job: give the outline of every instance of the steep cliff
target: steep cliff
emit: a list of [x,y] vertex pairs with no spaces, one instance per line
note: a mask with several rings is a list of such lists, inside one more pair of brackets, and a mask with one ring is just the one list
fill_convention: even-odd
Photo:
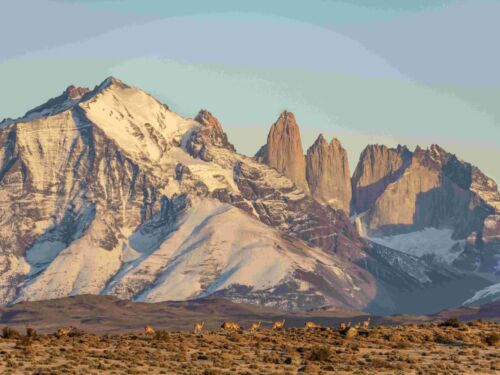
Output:
[[[419,254],[433,261],[444,261],[464,270],[498,273],[497,265],[500,258],[500,228],[498,224],[500,196],[495,182],[483,174],[478,168],[463,161],[436,145],[432,145],[429,149],[424,150],[418,147],[411,155],[410,160],[401,174],[393,175],[394,181],[386,185],[360,218],[364,224],[363,228],[372,239],[388,246],[414,254]],[[357,170],[363,170],[367,160],[362,156],[362,165],[358,165]],[[356,193],[364,199],[362,190],[360,190]],[[376,165],[378,159],[373,159]]]
[[[494,185],[488,183],[489,179],[469,164],[458,160],[454,155],[448,153],[434,144],[429,150],[416,149],[409,164],[402,175],[386,187],[372,205],[364,219],[370,231],[397,232],[422,229],[426,227],[450,227],[454,229],[454,237],[464,239],[472,232],[481,232],[484,220],[487,216],[495,213],[495,206],[499,197]],[[473,188],[473,179],[475,183]]]
[[306,157],[306,176],[311,194],[316,200],[322,203],[331,205],[332,207],[343,210],[346,214],[350,214],[350,207],[352,195],[351,186],[350,171],[347,153],[338,140],[334,138],[329,144],[321,134],[308,150]]
[[395,149],[387,147],[383,145],[369,145],[362,151],[359,161],[352,177],[353,209],[355,212],[360,213],[367,211],[384,191],[389,184],[395,181],[401,176],[408,165],[411,158],[411,153],[405,146],[399,146]]

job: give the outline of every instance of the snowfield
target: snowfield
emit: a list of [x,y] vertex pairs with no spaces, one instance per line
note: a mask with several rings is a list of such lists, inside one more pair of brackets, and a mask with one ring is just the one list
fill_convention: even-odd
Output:
[[464,302],[464,305],[477,305],[496,301],[500,300],[500,283],[497,283],[476,292],[474,296]]
[[366,238],[372,241],[379,244],[405,253],[420,258],[425,256],[432,257],[435,261],[450,264],[463,252],[464,241],[457,241],[452,238],[453,230],[447,229],[425,228],[424,230],[403,234],[390,236],[378,237],[371,236]]
[[165,239],[163,231],[143,233],[139,230],[131,234],[128,239],[111,250],[99,248],[91,239],[98,231],[104,229],[103,224],[96,219],[82,237],[74,241],[66,248],[61,250],[54,256],[54,250],[45,242],[33,249],[29,260],[39,262],[54,258],[40,271],[20,287],[17,300],[41,300],[86,293],[97,294],[110,294],[121,298],[152,302],[168,300],[182,300],[206,296],[216,292],[236,286],[247,286],[250,292],[270,290],[289,281],[295,281],[298,291],[308,291],[312,285],[294,277],[296,271],[313,272],[319,267],[327,270],[352,287],[359,289],[342,269],[342,265],[322,250],[311,248],[299,240],[291,247],[278,232],[233,206],[210,199],[200,199],[175,222]]

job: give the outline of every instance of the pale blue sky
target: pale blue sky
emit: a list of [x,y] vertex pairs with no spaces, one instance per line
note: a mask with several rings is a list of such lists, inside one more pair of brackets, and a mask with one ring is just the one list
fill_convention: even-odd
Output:
[[399,0],[304,1],[284,0],[239,1],[235,0],[196,1],[124,0],[1,0],[0,7],[0,118],[20,116],[29,109],[58,94],[69,84],[94,86],[110,74],[152,93],[182,115],[193,117],[200,108],[207,108],[217,116],[240,152],[252,155],[266,139],[268,128],[284,108],[294,111],[301,128],[306,149],[321,131],[327,138],[338,137],[349,151],[351,165],[355,166],[361,150],[367,143],[406,144],[411,147],[436,143],[477,165],[496,180],[500,181],[500,52],[497,46],[500,33],[500,0],[403,1]]

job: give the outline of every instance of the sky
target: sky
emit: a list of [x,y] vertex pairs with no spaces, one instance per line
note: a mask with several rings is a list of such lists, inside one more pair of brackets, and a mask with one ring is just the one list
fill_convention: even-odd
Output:
[[59,94],[70,84],[93,87],[111,75],[148,92],[185,117],[194,117],[200,109],[208,109],[218,118],[239,152],[252,156],[266,140],[268,129],[284,109],[294,112],[301,129],[305,151],[321,132],[328,139],[337,137],[348,151],[352,172],[366,144],[406,145],[427,147],[435,143],[477,166],[500,183],[500,50],[497,45],[500,32],[500,0],[244,0],[186,0],[180,1],[144,0],[0,0],[0,118],[21,116],[28,110]]

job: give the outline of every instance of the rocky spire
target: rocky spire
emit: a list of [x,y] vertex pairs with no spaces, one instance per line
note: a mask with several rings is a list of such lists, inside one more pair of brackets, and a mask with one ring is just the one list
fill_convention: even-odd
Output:
[[224,148],[234,152],[236,151],[234,147],[228,140],[228,138],[217,118],[208,111],[206,110],[200,110],[194,119],[202,126],[198,130],[193,132],[186,143],[186,149],[192,156],[208,162],[213,160],[213,155],[210,149],[213,145],[217,148]]
[[312,146],[308,149],[306,159],[306,176],[311,194],[316,200],[322,203],[328,204],[335,208],[344,210],[349,216],[350,210],[350,205],[352,196],[349,166],[347,152],[335,137],[329,144],[325,139],[321,133]]
[[295,117],[292,113],[285,110],[280,115],[276,122],[272,126],[268,135],[267,142],[264,152],[263,162],[276,169],[284,175],[288,177],[300,188],[308,193],[308,187],[305,176],[305,159],[302,146],[299,127],[296,122]]
[[211,144],[217,147],[225,148],[232,151],[236,151],[234,147],[228,140],[228,138],[221,125],[217,118],[208,111],[204,109],[200,110],[195,118],[196,121],[202,125],[201,133],[205,136],[209,138]]

